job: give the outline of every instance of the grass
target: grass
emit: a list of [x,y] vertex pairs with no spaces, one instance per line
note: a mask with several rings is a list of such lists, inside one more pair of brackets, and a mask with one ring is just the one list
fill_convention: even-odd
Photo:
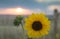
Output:
[[[0,39],[23,39],[23,34],[22,31],[23,33],[22,28],[21,26],[17,27],[16,26],[12,26],[8,25],[10,26],[0,26]],[[48,36],[47,34],[45,37],[39,38],[40,39],[54,39],[54,27],[52,22],[51,25],[51,30]],[[59,35],[60,33],[59,34],[60,31],[58,31]],[[59,23],[58,25],[60,25]],[[59,38],[58,37],[58,39],[59,39]]]

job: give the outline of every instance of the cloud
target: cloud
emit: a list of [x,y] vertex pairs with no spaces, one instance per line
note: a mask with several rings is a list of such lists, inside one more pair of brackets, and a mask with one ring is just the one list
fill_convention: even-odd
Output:
[[23,12],[17,12],[17,9],[19,8],[0,8],[0,14],[4,14],[11,15],[29,15],[33,13],[41,13],[41,12],[46,14],[44,11],[39,8],[29,9],[20,8],[23,9],[21,11]]
[[4,14],[13,15],[27,15],[31,14],[31,11],[28,9],[21,8],[22,10],[22,12],[17,12],[17,8],[0,8],[0,14]]
[[36,9],[32,9],[32,12],[37,13],[44,12],[39,8],[34,8]]
[[41,13],[48,14],[45,12],[46,11],[39,8],[34,8],[36,9],[31,9],[33,13],[38,13],[39,14]]
[[34,0],[37,2],[51,2],[60,1],[60,0]]
[[56,9],[60,11],[60,5],[50,5],[49,7],[48,5],[48,10],[54,11],[52,10]]

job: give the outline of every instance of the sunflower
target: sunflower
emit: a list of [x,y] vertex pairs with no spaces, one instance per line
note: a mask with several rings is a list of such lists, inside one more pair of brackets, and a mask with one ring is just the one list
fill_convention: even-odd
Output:
[[44,16],[46,15],[41,13],[39,14],[33,14],[31,15],[27,18],[25,18],[25,22],[24,29],[27,30],[27,35],[32,38],[39,37],[43,36],[48,34],[48,32],[50,29],[50,22],[46,16]]

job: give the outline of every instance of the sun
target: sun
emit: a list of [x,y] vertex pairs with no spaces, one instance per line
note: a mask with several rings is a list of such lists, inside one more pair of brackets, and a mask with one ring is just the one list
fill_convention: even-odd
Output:
[[23,12],[23,9],[22,8],[18,8],[17,7],[16,12]]

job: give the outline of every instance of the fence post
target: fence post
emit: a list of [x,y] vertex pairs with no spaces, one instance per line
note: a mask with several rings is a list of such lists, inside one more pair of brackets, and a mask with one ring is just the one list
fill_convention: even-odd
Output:
[[54,39],[57,39],[56,34],[57,34],[57,30],[58,22],[58,10],[56,8],[54,11]]

